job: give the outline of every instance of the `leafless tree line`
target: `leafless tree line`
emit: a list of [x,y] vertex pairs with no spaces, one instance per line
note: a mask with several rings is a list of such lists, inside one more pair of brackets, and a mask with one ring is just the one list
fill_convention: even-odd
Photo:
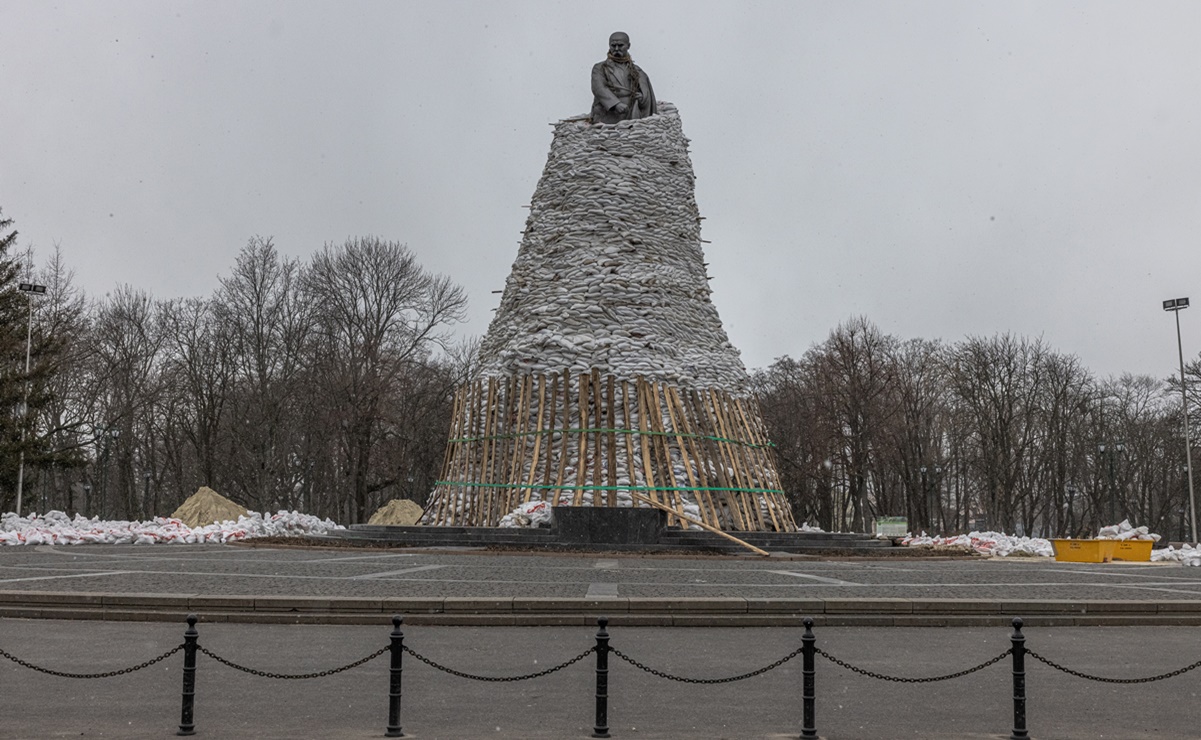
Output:
[[[785,491],[791,495],[796,517],[827,529],[869,531],[873,517],[906,516],[912,530],[952,534],[980,528],[1046,536],[1083,536],[1124,518],[1175,539],[1188,539],[1188,500],[1179,380],[1127,375],[1098,379],[1073,356],[1056,352],[1039,340],[1012,336],[972,337],[954,344],[888,336],[863,317],[843,323],[798,359],[783,357],[753,376],[777,447]],[[1201,358],[1186,367],[1193,430],[1201,419]]]
[[[76,288],[57,248],[40,271],[28,273],[0,252],[0,356],[0,405],[0,511],[13,509],[18,449],[25,452],[24,512],[58,510],[134,519],[167,514],[203,484],[255,510],[297,509],[349,523],[364,521],[382,502],[402,496],[423,503],[442,467],[454,389],[471,375],[474,346],[451,343],[447,329],[461,318],[466,300],[460,287],[423,269],[404,246],[371,237],[326,246],[306,262],[281,257],[269,238],[251,238],[212,297],[162,300],[127,285],[95,301]],[[796,517],[827,529],[866,531],[879,516],[907,516],[912,529],[949,533],[984,528],[1043,535],[1082,535],[1124,518],[1176,539],[1185,539],[1188,507],[1178,381],[1132,376],[1098,379],[1073,356],[1056,352],[1039,340],[1003,335],[951,343],[888,336],[864,318],[842,324],[798,359],[784,357],[753,375]],[[26,303],[15,290],[18,273],[49,287],[33,304],[33,371],[23,374]],[[1187,365],[1194,429],[1201,429],[1201,357]]]
[[[24,511],[58,509],[108,517],[137,519],[168,514],[199,486],[206,485],[254,510],[298,509],[344,522],[364,521],[381,503],[400,496],[422,502],[440,470],[453,392],[468,370],[471,348],[451,344],[446,329],[461,318],[467,300],[460,287],[423,269],[405,246],[370,237],[327,246],[306,262],[281,257],[269,238],[252,238],[211,298],[160,300],[141,290],[125,286],[99,300],[90,300],[71,284],[70,274],[57,251],[35,279],[50,286],[35,310],[35,360],[43,370],[33,378],[30,413],[37,416],[26,467]],[[0,508],[10,511],[15,500],[6,484]]]

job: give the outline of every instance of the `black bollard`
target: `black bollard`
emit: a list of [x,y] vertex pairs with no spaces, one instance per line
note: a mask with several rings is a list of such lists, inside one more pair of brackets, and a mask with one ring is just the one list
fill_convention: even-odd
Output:
[[815,637],[812,631],[814,622],[812,618],[806,617],[803,621],[805,629],[802,637],[803,677],[802,697],[803,701],[803,721],[801,738],[818,738],[815,726]]
[[388,723],[385,737],[404,737],[400,723],[402,690],[402,681],[403,633],[401,629],[403,617],[399,615],[393,615],[392,620],[394,628],[391,634],[390,652],[391,652]]
[[196,627],[198,619],[194,613],[185,617],[188,625],[184,638],[184,659],[181,714],[179,729],[176,735],[187,736],[195,735],[194,709],[196,661],[198,634]]
[[598,625],[598,631],[596,635],[596,707],[594,731],[591,737],[598,738],[609,738],[607,715],[608,683],[608,668],[607,661],[609,649],[609,636],[606,629],[609,620],[605,617],[599,617],[597,621]]
[[1010,740],[1025,740],[1030,737],[1026,727],[1026,692],[1024,662],[1024,658],[1026,650],[1024,644],[1025,638],[1021,631],[1023,620],[1015,617],[1012,622],[1014,630],[1011,636],[1012,649],[1013,697],[1013,703],[1014,725]]

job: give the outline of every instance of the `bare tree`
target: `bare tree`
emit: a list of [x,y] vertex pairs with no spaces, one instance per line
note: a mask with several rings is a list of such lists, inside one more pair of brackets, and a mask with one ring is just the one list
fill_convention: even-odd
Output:
[[405,246],[375,238],[352,239],[339,246],[328,245],[315,255],[304,279],[306,297],[315,312],[314,380],[326,390],[318,398],[325,403],[327,419],[335,420],[342,431],[338,451],[340,473],[348,480],[350,508],[346,513],[351,522],[363,521],[368,514],[369,496],[387,485],[388,476],[372,469],[373,452],[384,420],[384,402],[390,395],[403,393],[403,379],[428,358],[431,351],[445,345],[449,337],[443,333],[450,324],[460,320],[467,300],[462,290],[446,278],[425,272]]

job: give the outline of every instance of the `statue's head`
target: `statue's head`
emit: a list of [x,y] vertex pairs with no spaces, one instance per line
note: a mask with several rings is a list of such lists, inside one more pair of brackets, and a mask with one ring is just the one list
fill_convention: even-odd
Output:
[[630,47],[629,35],[624,32],[614,32],[609,38],[609,47],[610,53],[614,58],[622,59],[628,56],[628,51]]

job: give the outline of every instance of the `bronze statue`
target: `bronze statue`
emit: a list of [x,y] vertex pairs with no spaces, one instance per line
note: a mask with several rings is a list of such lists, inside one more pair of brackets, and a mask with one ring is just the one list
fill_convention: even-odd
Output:
[[614,32],[609,39],[609,51],[607,59],[594,65],[591,75],[591,84],[594,95],[591,117],[592,123],[616,123],[620,121],[642,118],[656,114],[656,103],[649,79],[645,72],[635,64],[629,54],[630,43],[628,35],[623,32]]

